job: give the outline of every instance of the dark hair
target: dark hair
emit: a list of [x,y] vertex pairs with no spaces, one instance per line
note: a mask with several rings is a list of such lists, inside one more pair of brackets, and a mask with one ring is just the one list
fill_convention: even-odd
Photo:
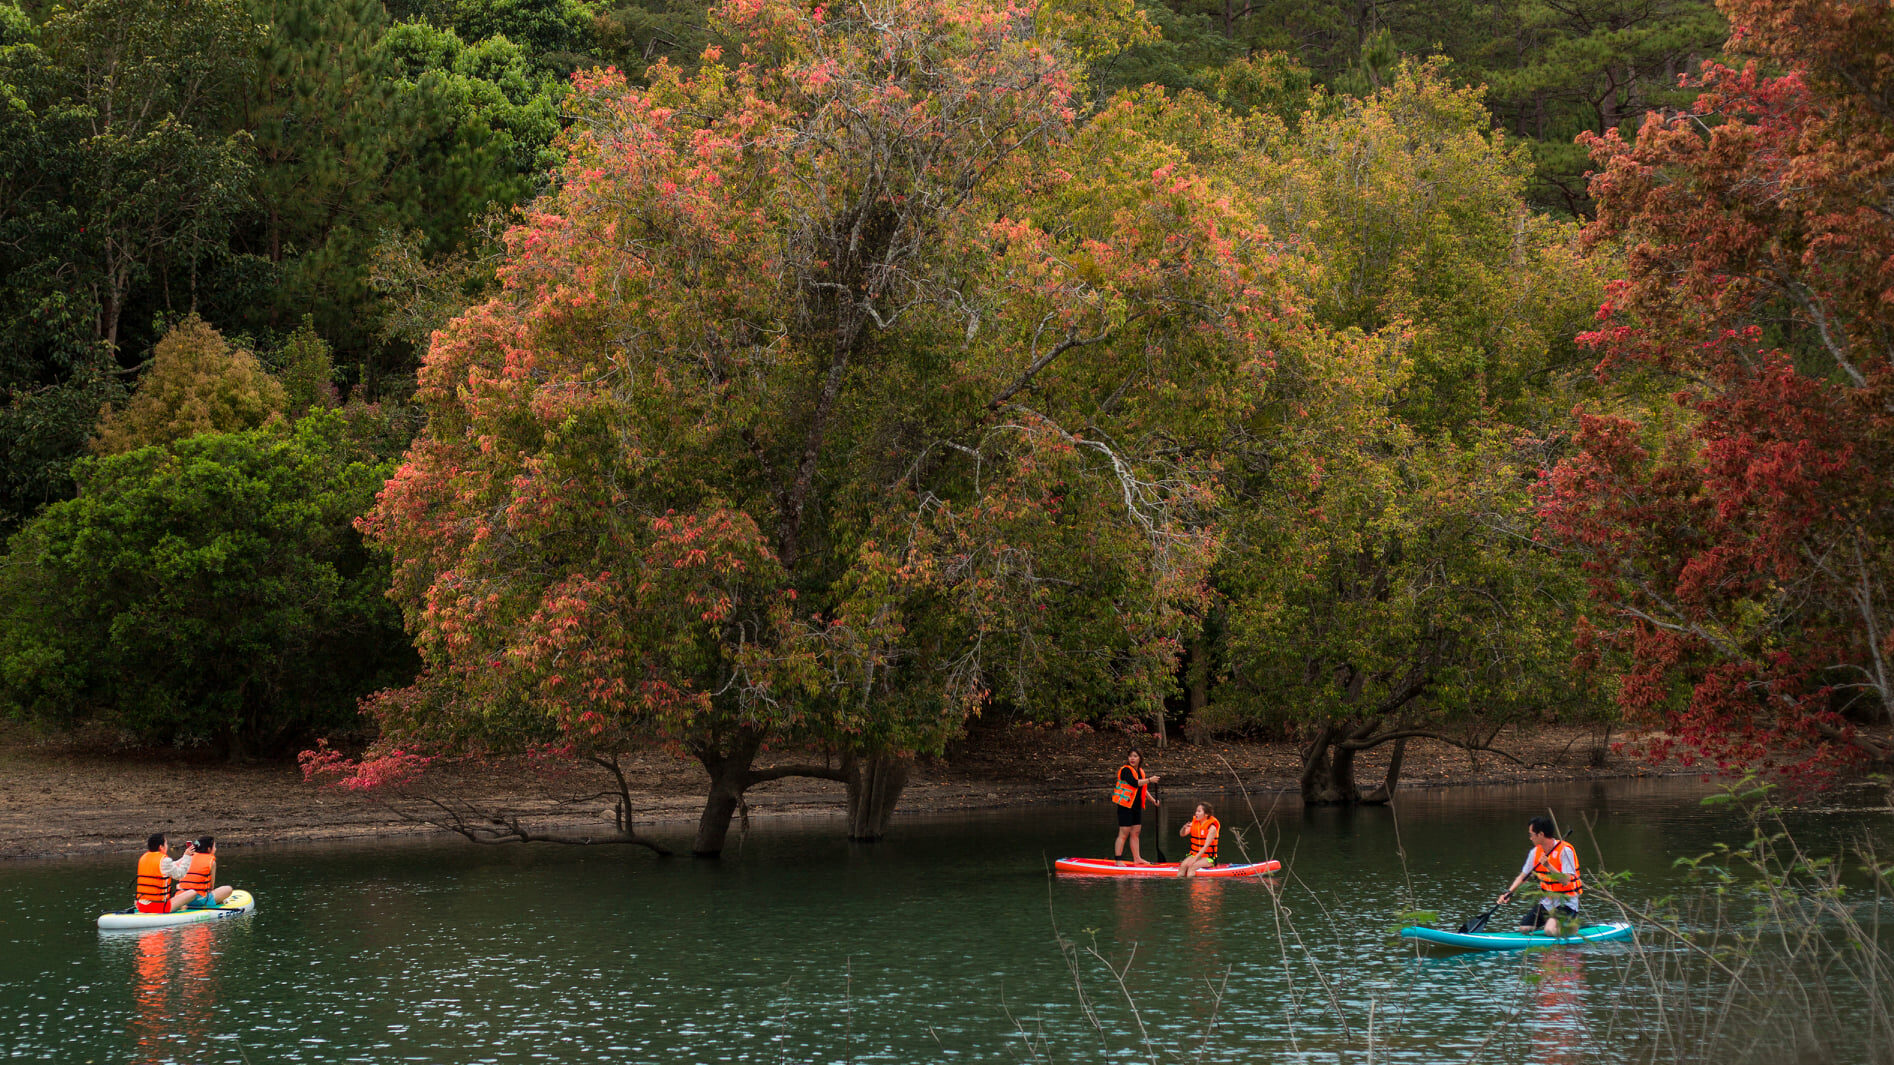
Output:
[[1557,831],[1555,823],[1549,816],[1538,816],[1531,819],[1528,826],[1530,831],[1544,836],[1556,838]]
[[1127,751],[1126,757],[1128,761],[1132,754],[1137,754],[1141,757],[1142,753],[1140,749],[1134,746]]
[[197,841],[197,849],[201,852],[207,852],[213,850],[215,842],[214,837],[209,835],[201,836]]
[[1206,816],[1211,817],[1215,817],[1213,805],[1208,802],[1200,802],[1196,804],[1202,808]]
[[161,832],[152,834],[148,837],[147,844],[147,851],[159,851],[165,849],[167,840],[165,834]]

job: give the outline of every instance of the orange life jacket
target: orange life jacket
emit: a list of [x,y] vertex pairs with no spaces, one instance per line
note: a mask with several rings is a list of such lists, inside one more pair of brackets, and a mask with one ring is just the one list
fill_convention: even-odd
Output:
[[[1542,890],[1548,893],[1562,895],[1579,895],[1584,888],[1577,872],[1578,866],[1575,849],[1567,842],[1561,841],[1548,853],[1539,852],[1537,847],[1533,847],[1533,872]],[[1572,874],[1561,882],[1551,878],[1560,874],[1553,861],[1562,850],[1571,853]]]
[[207,895],[212,891],[214,880],[215,859],[213,855],[201,853],[195,853],[192,858],[188,872],[179,882],[179,890],[190,890]]
[[[1139,804],[1146,774],[1140,769],[1126,764],[1119,772],[1116,785],[1111,799],[1116,805],[1129,808]],[[1138,783],[1135,785],[1126,781],[1123,774],[1128,769]]]
[[146,902],[168,902],[172,893],[170,879],[163,874],[161,864],[165,856],[162,852],[148,851],[138,860],[135,888],[135,900]]
[[[1212,861],[1216,860],[1220,833],[1220,820],[1214,816],[1203,819],[1193,818],[1189,826],[1189,836],[1191,847],[1191,853],[1195,854],[1202,850],[1205,856]],[[1215,838],[1210,838],[1210,833],[1214,828],[1217,834]],[[1205,839],[1209,839],[1209,846],[1205,850]]]

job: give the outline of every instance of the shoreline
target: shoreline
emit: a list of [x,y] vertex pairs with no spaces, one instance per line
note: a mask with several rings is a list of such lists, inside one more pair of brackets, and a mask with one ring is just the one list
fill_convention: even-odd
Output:
[[[222,846],[455,838],[445,829],[414,823],[374,797],[304,784],[294,763],[231,765],[164,751],[110,751],[28,741],[0,736],[0,861],[33,861],[138,850],[151,831],[217,835]],[[1297,796],[1299,757],[1292,743],[1244,741],[1179,742],[1160,749],[1149,736],[1019,727],[979,729],[937,757],[918,761],[894,819],[1024,805],[1104,803],[1125,749],[1140,745],[1161,781],[1156,793],[1208,791]],[[1504,732],[1494,744],[1525,764],[1428,740],[1409,744],[1399,790],[1702,775],[1701,769],[1653,765],[1607,749],[1598,729],[1540,726]],[[430,779],[430,792],[522,819],[536,829],[573,832],[611,828],[611,805],[605,801],[571,802],[571,795],[593,789],[572,779],[552,780],[504,763],[492,766],[462,766]],[[641,830],[684,831],[698,819],[707,779],[696,763],[654,751],[629,761],[629,774],[636,782],[632,820]],[[753,787],[746,797],[752,819],[841,814],[845,789],[838,782],[790,778]],[[1387,751],[1368,752],[1357,765],[1364,792],[1382,779]]]

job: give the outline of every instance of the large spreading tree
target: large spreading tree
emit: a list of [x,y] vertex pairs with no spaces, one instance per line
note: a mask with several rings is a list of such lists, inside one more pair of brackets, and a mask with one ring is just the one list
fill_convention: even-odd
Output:
[[1626,655],[1618,690],[1626,712],[1666,727],[1667,742],[1730,767],[1758,765],[1789,751],[1788,764],[1817,774],[1850,762],[1894,763],[1894,748],[1860,728],[1894,715],[1894,611],[1887,596],[1894,551],[1894,358],[1894,133],[1894,26],[1886,5],[1810,0],[1725,0],[1735,31],[1729,49],[1753,57],[1744,68],[1708,65],[1696,105],[1680,113],[1650,115],[1633,142],[1609,135],[1590,142],[1601,171],[1592,183],[1600,214],[1589,238],[1624,243],[1628,277],[1611,292],[1589,341],[1602,353],[1601,373],[1672,389],[1675,406],[1639,418],[1609,408],[1584,411],[1575,449],[1546,479],[1543,511],[1554,535],[1588,560],[1594,580],[1593,650]]
[[[1272,247],[1237,190],[1193,165],[1130,99],[1086,117],[1072,55],[1141,32],[1128,4],[1023,12],[983,0],[812,7],[774,0],[727,3],[715,17],[736,55],[710,50],[692,75],[660,63],[642,89],[609,72],[578,76],[557,185],[510,235],[502,291],[437,334],[420,379],[429,422],[363,526],[394,559],[394,588],[427,666],[417,683],[374,702],[383,755],[546,747],[601,760],[658,741],[696,757],[711,778],[694,850],[717,853],[747,786],[793,773],[846,779],[855,797],[854,833],[876,835],[899,788],[901,755],[937,748],[991,701],[1045,714],[1155,708],[1173,682],[1179,631],[1201,601],[1214,539],[1206,527],[1220,439],[1250,411],[1292,326],[1274,274]],[[771,762],[771,745],[821,752],[821,761]]]
[[[1582,590],[1574,567],[1531,539],[1531,491],[1546,439],[1564,420],[1586,364],[1572,339],[1599,297],[1598,266],[1578,255],[1576,227],[1534,214],[1526,205],[1531,160],[1521,145],[1493,130],[1479,91],[1452,85],[1437,64],[1408,64],[1383,89],[1335,108],[1319,98],[1297,124],[1246,152],[1274,232],[1295,238],[1295,281],[1346,370],[1295,397],[1299,409],[1326,411],[1316,418],[1258,422],[1234,448],[1225,473],[1231,490],[1217,584],[1222,600],[1205,627],[1206,691],[1198,727],[1261,725],[1295,735],[1301,747],[1301,793],[1312,804],[1387,800],[1398,782],[1407,741],[1422,738],[1485,749],[1506,724],[1580,709],[1585,701],[1569,679],[1571,604]],[[1390,755],[1379,788],[1357,783],[1356,758],[1378,748]]]

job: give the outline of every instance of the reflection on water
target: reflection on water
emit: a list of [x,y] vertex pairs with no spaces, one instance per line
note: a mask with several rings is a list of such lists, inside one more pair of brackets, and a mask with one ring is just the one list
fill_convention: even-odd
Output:
[[1531,1016],[1528,1025],[1530,1054],[1528,1060],[1545,1065],[1577,1065],[1581,1061],[1580,1048],[1589,1044],[1586,1015],[1582,1007],[1586,954],[1579,950],[1547,950],[1527,955],[1534,967],[1535,987]]
[[[1252,823],[1240,800],[1222,806],[1253,856],[1285,859],[1283,877],[1246,881],[1049,879],[1049,859],[1066,854],[1108,855],[1115,830],[1107,804],[904,821],[896,838],[870,848],[842,843],[838,824],[760,823],[735,857],[716,864],[584,850],[485,849],[454,845],[229,850],[225,878],[256,893],[259,910],[248,918],[135,934],[100,935],[90,924],[98,911],[123,905],[126,859],[0,866],[0,1056],[25,1060],[170,1062],[814,1062],[1017,1061],[1039,1046],[1052,1060],[1333,1061],[1641,1061],[1621,1027],[1643,1004],[1622,999],[1625,946],[1488,955],[1426,956],[1390,937],[1402,911],[1417,904],[1456,924],[1509,883],[1523,853],[1523,820],[1551,808],[1568,825],[1586,867],[1629,871],[1646,899],[1676,889],[1675,856],[1697,854],[1741,831],[1728,808],[1706,809],[1674,784],[1417,793],[1395,810],[1277,810],[1267,825]],[[1803,825],[1817,851],[1889,824],[1859,815]],[[1059,933],[1079,947],[1076,973],[1056,942]]]
[[202,1047],[211,1035],[211,1020],[218,999],[212,951],[216,930],[210,922],[171,928],[105,934],[108,942],[131,943],[133,1004],[127,1032],[132,1053],[128,1060],[139,1065],[154,1065],[193,1058],[192,1048]]

